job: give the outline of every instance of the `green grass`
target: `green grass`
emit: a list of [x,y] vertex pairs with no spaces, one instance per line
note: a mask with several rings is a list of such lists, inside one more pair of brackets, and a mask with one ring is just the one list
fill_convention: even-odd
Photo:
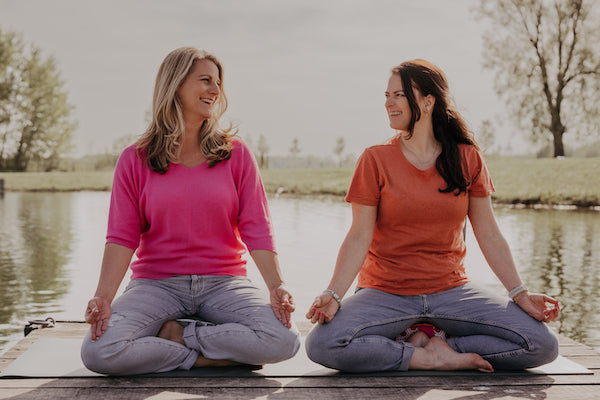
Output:
[[109,191],[111,188],[113,175],[112,171],[91,171],[87,172],[0,172],[0,179],[4,179],[4,187],[6,191]]
[[[496,190],[492,197],[496,203],[521,204],[574,205],[584,207],[600,205],[600,158],[535,159],[502,157],[488,157],[487,164],[491,172]],[[265,170],[261,172],[267,192],[272,193],[281,192],[296,195],[345,195],[352,175],[352,169],[297,169],[293,170]],[[112,179],[112,172],[61,172],[39,173],[0,173],[0,179],[4,179],[5,191],[57,191],[110,190]]]
[[496,192],[492,197],[496,203],[508,203],[561,205],[575,205],[584,207],[600,205],[600,158],[535,159],[503,158],[491,157],[486,161],[496,188]]
[[290,194],[323,195],[335,195],[344,196],[347,190],[352,176],[352,169],[298,169],[294,170],[264,170],[260,172],[267,192],[274,193],[283,191]]

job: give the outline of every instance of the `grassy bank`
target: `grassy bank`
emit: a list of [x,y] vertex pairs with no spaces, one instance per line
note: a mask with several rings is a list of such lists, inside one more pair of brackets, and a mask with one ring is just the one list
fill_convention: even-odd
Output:
[[[529,159],[502,157],[490,157],[486,161],[494,182],[496,192],[492,196],[495,203],[510,204],[574,205],[580,207],[600,206],[600,158],[570,159]],[[298,170],[296,171],[264,171],[263,176],[267,190],[272,193],[281,190],[294,194],[324,194],[345,195],[353,170]]]
[[[487,161],[497,192],[492,196],[496,203],[521,204],[574,205],[583,207],[600,206],[600,158],[573,159],[528,159],[501,157],[490,157]],[[265,170],[261,172],[268,193],[282,192],[297,195],[345,195],[352,173],[352,169],[299,169],[297,170]],[[110,190],[113,172],[53,172],[51,173],[0,173],[0,179],[4,179],[5,191],[67,191],[90,190]]]
[[600,158],[533,159],[519,159],[491,157],[486,161],[492,175],[496,189],[493,199],[498,203],[542,204],[557,205],[561,204],[585,207],[600,205]]
[[266,191],[270,193],[275,193],[283,191],[290,194],[309,195],[345,195],[347,189],[349,185],[352,174],[352,169],[300,169],[296,170],[267,170],[261,171]]
[[109,191],[111,188],[113,175],[112,171],[89,171],[87,172],[27,172],[23,173],[11,172],[0,172],[0,179],[4,179],[4,185],[5,191]]

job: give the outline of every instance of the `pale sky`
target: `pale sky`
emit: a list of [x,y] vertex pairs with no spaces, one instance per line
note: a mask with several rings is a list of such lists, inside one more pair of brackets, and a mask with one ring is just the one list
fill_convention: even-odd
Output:
[[[493,74],[483,70],[481,35],[486,26],[476,20],[470,10],[479,0],[258,0],[174,0],[94,0],[0,0],[0,28],[23,33],[25,41],[34,43],[57,60],[79,123],[74,139],[77,155],[105,151],[121,136],[141,133],[146,126],[145,115],[151,104],[154,81],[159,65],[168,52],[180,46],[193,46],[213,52],[222,62],[225,70],[224,84],[230,105],[226,116],[238,126],[241,135],[257,142],[260,134],[265,135],[273,155],[287,155],[294,138],[298,138],[302,155],[332,156],[337,137],[344,136],[347,153],[360,154],[365,147],[378,143],[393,135],[384,110],[384,93],[391,68],[406,60],[423,57],[445,70],[458,108],[475,132],[483,119],[504,118],[504,106],[493,91]],[[513,133],[505,133],[508,141],[514,138]]]

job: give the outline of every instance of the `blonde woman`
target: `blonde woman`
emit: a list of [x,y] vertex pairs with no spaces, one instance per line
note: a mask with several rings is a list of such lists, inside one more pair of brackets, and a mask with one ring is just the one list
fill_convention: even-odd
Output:
[[[86,368],[100,373],[122,375],[158,372],[195,367],[274,363],[292,357],[299,349],[299,334],[290,324],[295,302],[284,284],[278,263],[266,197],[255,161],[248,147],[227,130],[219,128],[219,120],[228,105],[223,88],[223,69],[217,58],[203,51],[187,47],[174,50],[165,58],[158,72],[154,93],[152,122],[137,144],[126,148],[117,162],[111,198],[107,238],[98,286],[94,297],[88,302],[85,317],[91,328],[84,341],[81,353]],[[245,261],[241,258],[247,247],[270,291],[270,302],[246,277]],[[132,270],[132,278],[123,294],[113,301],[119,286],[128,268]],[[138,258],[131,262],[134,252]]]

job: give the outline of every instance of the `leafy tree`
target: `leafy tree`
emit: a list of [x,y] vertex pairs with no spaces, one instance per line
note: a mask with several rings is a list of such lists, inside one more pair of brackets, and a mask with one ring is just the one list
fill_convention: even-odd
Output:
[[338,157],[339,163],[339,167],[341,167],[343,158],[342,159],[344,148],[345,150],[345,141],[344,137],[340,137],[336,140],[336,144],[334,148],[334,154]]
[[600,39],[600,28],[598,15],[587,0],[482,0],[475,11],[479,17],[490,21],[492,25],[484,37],[484,66],[496,72],[495,87],[498,94],[505,98],[509,109],[524,130],[531,133],[530,138],[534,141],[544,138],[552,138],[555,157],[564,155],[563,137],[566,133],[584,135],[597,134],[600,123],[599,97],[600,81],[600,54],[597,47]]
[[46,170],[55,169],[61,156],[71,149],[71,137],[76,125],[71,118],[73,106],[69,104],[63,82],[53,57],[44,58],[39,48],[33,45],[26,46],[19,35],[11,32],[5,33],[0,30],[0,103],[2,107],[0,113],[0,168],[21,171],[25,171],[32,161]]
[[19,37],[13,32],[3,33],[0,29],[0,168],[5,167],[4,162],[5,158],[8,153],[8,144],[13,142],[10,128],[12,124],[13,117],[17,112],[17,90],[14,89],[20,84],[20,71],[14,67],[19,64],[19,56],[23,50],[23,44]]

